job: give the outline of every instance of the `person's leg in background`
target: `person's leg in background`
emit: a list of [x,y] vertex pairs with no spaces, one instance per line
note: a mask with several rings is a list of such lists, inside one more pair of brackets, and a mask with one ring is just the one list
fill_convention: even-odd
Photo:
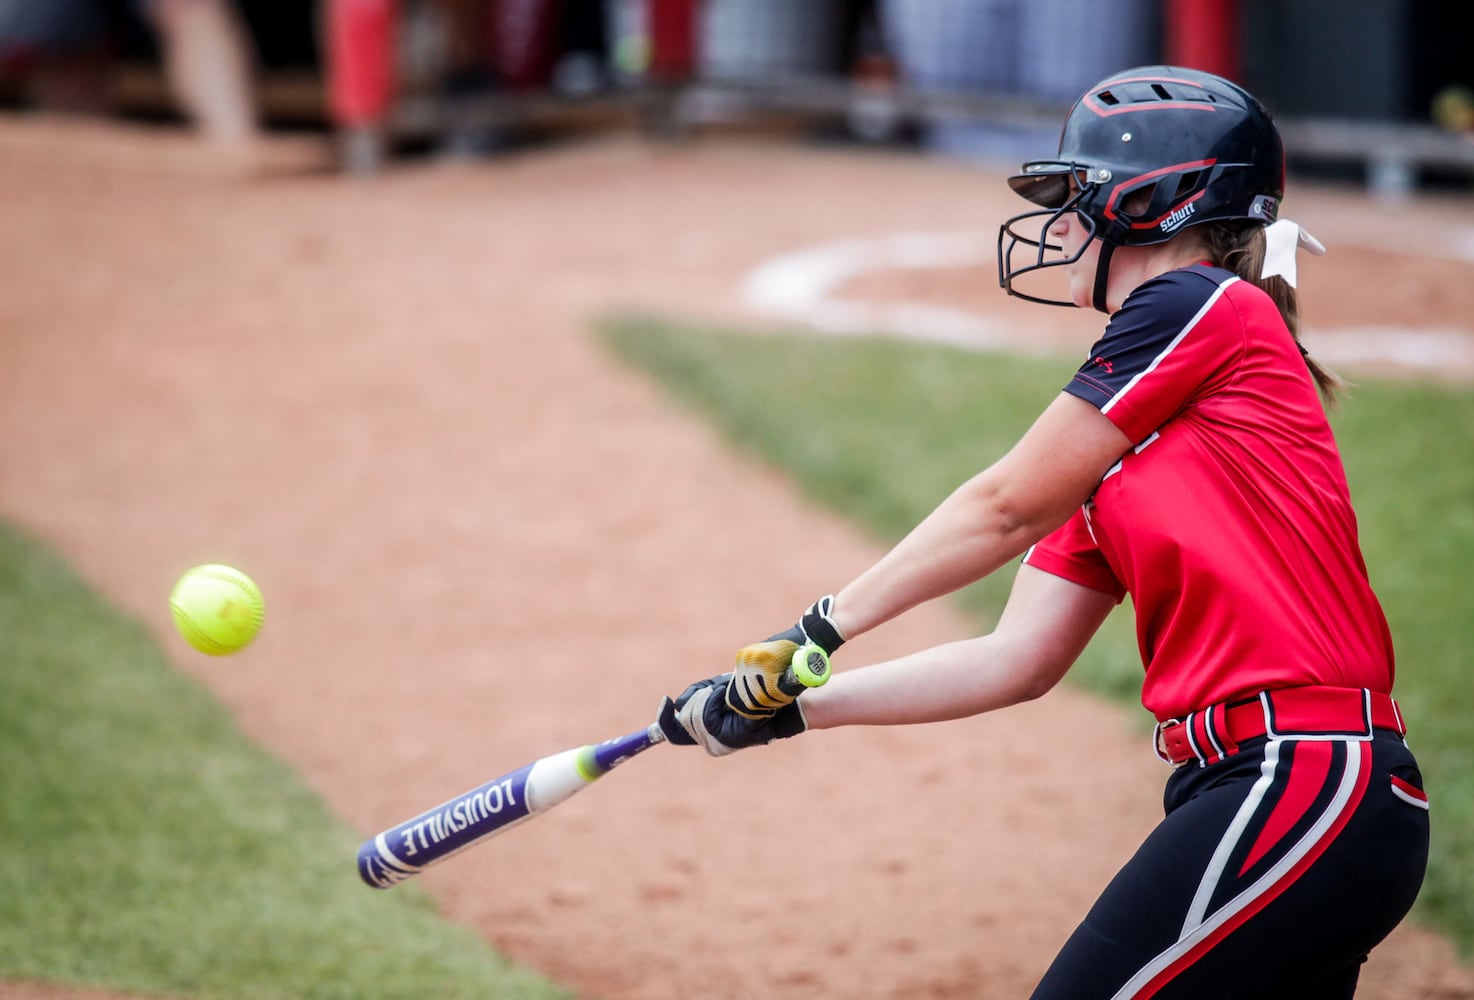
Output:
[[252,37],[232,0],[139,0],[139,12],[156,33],[168,82],[180,108],[205,138],[222,146],[249,147],[260,134],[256,92],[256,55]]
[[500,148],[506,143],[502,130],[474,113],[478,101],[496,92],[500,86],[491,46],[490,5],[483,0],[430,0],[429,6],[441,20],[446,39],[445,62],[438,90],[449,119],[449,125],[440,142],[441,151],[450,156],[478,158]]

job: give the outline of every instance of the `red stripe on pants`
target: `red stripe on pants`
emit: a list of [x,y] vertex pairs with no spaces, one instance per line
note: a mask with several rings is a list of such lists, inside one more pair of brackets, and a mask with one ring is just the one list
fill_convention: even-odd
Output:
[[[1339,835],[1362,802],[1370,778],[1372,753],[1370,741],[1347,741],[1349,766],[1351,754],[1359,755],[1361,764],[1355,787],[1327,830],[1286,873],[1154,977],[1140,990],[1132,995],[1132,1000],[1147,1000],[1229,935],[1286,892],[1321,856]],[[1306,741],[1298,741],[1303,748]]]
[[1242,877],[1308,813],[1316,797],[1322,790],[1331,765],[1332,747],[1331,743],[1302,741],[1295,745],[1291,770],[1285,790],[1259,834],[1238,874]]

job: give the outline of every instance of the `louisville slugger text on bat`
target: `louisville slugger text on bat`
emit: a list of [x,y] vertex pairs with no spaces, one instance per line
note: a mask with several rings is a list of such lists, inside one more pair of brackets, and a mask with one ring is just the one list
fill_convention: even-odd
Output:
[[365,841],[358,850],[358,872],[365,883],[376,888],[388,888],[482,840],[511,828],[538,813],[562,802],[616,766],[665,739],[657,725],[650,726],[598,744],[571,749],[538,760],[462,794]]
[[[356,855],[360,879],[373,888],[386,889],[485,839],[505,831],[562,802],[614,768],[666,739],[658,726],[653,724],[619,737],[550,755],[492,780],[363,841]],[[814,645],[796,650],[788,679],[809,688],[819,686],[829,678],[828,658]]]

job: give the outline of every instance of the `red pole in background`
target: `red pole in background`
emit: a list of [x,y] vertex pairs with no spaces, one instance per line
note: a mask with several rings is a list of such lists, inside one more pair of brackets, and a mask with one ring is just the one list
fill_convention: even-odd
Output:
[[681,83],[690,79],[695,71],[696,23],[695,8],[698,0],[647,0],[651,45],[649,75],[656,83]]
[[1168,0],[1164,9],[1164,46],[1166,62],[1212,73],[1237,81],[1241,70],[1239,55],[1239,5],[1237,0]]
[[349,168],[361,171],[375,169],[382,152],[380,132],[396,87],[394,75],[396,0],[326,0],[325,57],[329,110],[335,124],[345,132]]

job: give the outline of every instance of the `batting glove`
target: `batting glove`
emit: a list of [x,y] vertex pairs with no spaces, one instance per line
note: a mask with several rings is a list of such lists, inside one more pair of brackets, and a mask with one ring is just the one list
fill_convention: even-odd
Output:
[[732,711],[717,693],[728,685],[732,675],[723,674],[690,685],[675,701],[667,697],[662,701],[657,722],[669,742],[678,745],[699,745],[711,756],[720,757],[748,747],[768,744],[774,740],[798,735],[808,729],[800,704],[793,702],[775,711],[767,718],[760,720],[749,719]]
[[822,648],[827,656],[834,653],[845,641],[832,619],[834,597],[830,595],[820,599],[808,608],[794,626],[763,641],[745,647],[738,651],[733,672],[725,694],[726,705],[734,712],[748,719],[758,721],[772,718],[778,711],[791,704],[807,688],[785,677],[794,654],[800,646],[811,643]]

